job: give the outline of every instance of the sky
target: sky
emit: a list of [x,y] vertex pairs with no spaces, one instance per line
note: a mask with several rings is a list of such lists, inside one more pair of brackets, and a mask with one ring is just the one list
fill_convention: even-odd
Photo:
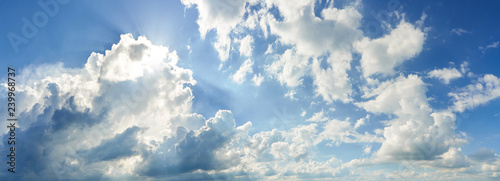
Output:
[[[500,179],[500,71],[500,25],[497,1],[365,0],[239,0],[104,1],[50,0],[27,1],[0,0],[0,62],[2,69],[0,116],[0,152],[10,154],[10,147],[15,146],[15,173],[9,172],[9,157],[3,156],[0,175],[3,180],[494,180]],[[7,67],[15,69],[16,145],[9,145]]]

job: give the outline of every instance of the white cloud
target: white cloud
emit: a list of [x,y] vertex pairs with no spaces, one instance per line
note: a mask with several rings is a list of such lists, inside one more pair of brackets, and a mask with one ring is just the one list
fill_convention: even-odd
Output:
[[234,81],[239,84],[243,83],[245,81],[247,74],[249,74],[253,72],[253,68],[252,68],[254,63],[251,59],[247,59],[241,66],[232,76],[233,81]]
[[477,83],[468,85],[456,92],[449,93],[449,97],[450,96],[454,98],[454,104],[452,108],[455,111],[462,112],[468,109],[472,109],[480,105],[486,104],[488,102],[499,97],[500,97],[500,79],[494,75],[488,74],[483,77],[479,79]]
[[260,86],[264,79],[264,77],[259,73],[260,74],[255,74],[253,78],[252,77],[252,81],[253,81],[255,86]]
[[460,70],[462,74],[464,74],[470,70],[468,67],[469,66],[469,62],[465,61],[460,65]]
[[288,91],[285,95],[285,97],[287,97],[291,100],[297,100],[297,98],[293,97],[296,95],[296,91],[295,90],[292,90]]
[[324,131],[320,133],[320,136],[324,139],[332,140],[332,143],[334,143],[338,146],[340,143],[345,142],[349,142],[350,138],[348,137],[352,135],[351,129],[352,129],[351,123],[347,119],[343,121],[342,121],[334,119],[333,120],[329,120],[325,125],[324,127]]
[[365,146],[363,150],[363,153],[366,154],[370,154],[371,152],[371,150],[372,146]]
[[233,28],[235,28],[238,23],[240,23],[245,12],[245,8],[246,0],[220,0],[216,1],[204,0],[200,1],[194,0],[181,0],[181,2],[189,8],[194,6],[198,9],[199,15],[197,22],[199,26],[199,29],[202,39],[210,30],[215,29],[217,32],[217,40],[214,45],[219,54],[219,58],[223,61],[227,60],[229,56],[229,52],[231,47],[231,39],[229,35]]
[[304,117],[306,115],[307,111],[303,110],[301,114],[301,117]]
[[425,38],[425,33],[411,24],[402,20],[396,28],[391,30],[390,34],[389,34],[377,39],[364,38],[360,41],[355,43],[354,48],[362,54],[361,65],[364,77],[368,77],[374,74],[390,75],[394,74],[394,68],[404,62],[416,56],[421,52]]
[[[17,80],[23,82],[17,86],[16,95],[23,104],[18,108],[19,118],[24,121],[18,123],[24,128],[15,133],[20,135],[21,142],[31,142],[20,146],[18,155],[32,155],[32,158],[20,157],[16,160],[28,174],[21,176],[26,180],[41,179],[56,180],[56,175],[64,178],[80,178],[85,179],[90,176],[132,175],[134,169],[140,161],[143,150],[156,148],[155,142],[174,135],[178,126],[182,126],[197,129],[204,124],[205,120],[201,115],[190,113],[193,96],[189,85],[196,85],[190,70],[181,68],[176,65],[179,59],[175,51],[171,52],[167,47],[154,45],[146,38],[141,36],[135,39],[130,34],[120,35],[120,41],[104,54],[92,53],[83,68],[65,68],[62,63],[25,67]],[[87,158],[86,153],[94,154]]]
[[315,122],[322,125],[324,130],[318,136],[315,142],[318,143],[326,140],[326,141],[330,140],[332,142],[330,144],[340,145],[342,143],[368,142],[382,142],[383,139],[375,135],[371,135],[367,133],[363,134],[357,133],[356,129],[365,124],[364,121],[369,118],[369,115],[356,121],[354,127],[347,117],[345,121],[334,119],[330,119],[325,116],[325,111],[321,111],[316,113],[310,118],[305,121],[308,122]]
[[336,100],[340,100],[345,103],[351,102],[352,86],[349,80],[347,72],[350,68],[350,61],[352,58],[350,53],[344,52],[334,52],[327,60],[329,67],[325,69],[320,68],[320,60],[314,60],[312,66],[312,73],[314,76],[314,84],[318,87],[315,89],[316,95],[321,95],[325,101],[330,102],[330,103]]
[[479,48],[482,52],[483,50],[483,54],[487,49],[497,48],[500,43],[500,41],[496,41],[498,42],[493,42],[493,43],[486,46],[487,47],[480,46]]
[[244,55],[248,57],[250,57],[252,55],[253,49],[253,45],[252,45],[254,41],[253,37],[249,35],[248,35],[241,39],[236,41],[240,43],[240,45],[239,52],[240,50],[240,55]]
[[355,124],[354,129],[356,129],[366,124],[366,122],[370,117],[370,115],[368,115],[364,117],[357,120]]
[[464,29],[460,28],[453,28],[451,32],[456,34],[460,36],[463,34],[469,34],[472,33]]
[[384,162],[394,160],[426,160],[433,159],[447,152],[451,147],[458,146],[466,142],[459,136],[454,134],[455,126],[455,115],[448,111],[441,111],[433,112],[427,100],[425,84],[417,75],[410,75],[406,78],[401,76],[394,80],[382,83],[370,92],[365,93],[365,98],[376,96],[375,99],[355,104],[370,112],[392,114],[398,117],[387,122],[387,126],[384,128],[383,133],[385,140],[382,144],[381,148],[375,153],[375,162]]
[[[33,111],[33,114],[42,114],[49,104],[55,109],[59,109],[65,106],[65,102],[71,98],[78,111],[88,110],[97,114],[105,109],[110,113],[110,118],[123,119],[127,114],[119,115],[113,113],[129,110],[131,114],[168,105],[179,105],[166,107],[163,114],[170,114],[162,119],[172,115],[187,113],[190,109],[192,96],[191,89],[184,84],[196,85],[196,81],[192,77],[192,71],[175,66],[179,58],[175,52],[169,52],[167,47],[154,45],[144,37],[139,37],[136,41],[129,33],[121,36],[120,42],[112,46],[111,50],[106,50],[105,55],[93,52],[82,69],[73,69],[65,68],[62,64],[35,66],[24,68],[22,76],[18,78],[24,82],[19,88],[21,99],[26,107],[19,107],[19,111]],[[146,116],[150,118],[151,124],[155,124],[158,115],[151,114]],[[142,103],[151,100],[147,106],[137,107],[131,103]],[[57,99],[46,99],[52,96],[57,96]],[[128,117],[127,122],[132,122],[135,120]],[[116,132],[121,132],[127,128],[123,127]],[[53,86],[52,90],[47,89],[51,83]],[[32,123],[26,120],[26,127]],[[49,72],[45,70],[54,70]]]
[[296,54],[295,50],[291,49],[287,49],[280,57],[279,60],[275,61],[270,65],[266,66],[266,71],[272,75],[274,75],[282,85],[286,85],[288,87],[295,87],[301,85],[303,80],[302,77],[306,75],[309,70],[308,66],[309,62],[308,58],[300,55]]
[[274,52],[273,48],[273,44],[269,44],[267,49],[265,53],[263,53],[267,55],[268,54],[272,54]]
[[[321,96],[329,102],[340,100],[344,102],[350,102],[351,88],[347,73],[350,68],[351,54],[351,44],[362,37],[362,32],[358,29],[362,16],[358,11],[356,3],[351,4],[341,9],[336,8],[331,5],[320,12],[323,19],[315,17],[313,10],[315,1],[301,1],[284,3],[280,1],[270,1],[260,2],[263,7],[257,11],[242,10],[243,12],[248,11],[249,15],[245,21],[240,11],[232,10],[229,19],[218,18],[220,13],[211,12],[211,7],[218,3],[208,3],[204,1],[197,3],[193,1],[183,1],[188,7],[196,4],[200,14],[198,21],[202,35],[212,28],[218,30],[218,38],[214,45],[223,61],[228,58],[231,47],[229,32],[234,31],[239,23],[252,29],[258,23],[267,38],[268,27],[271,34],[276,35],[280,43],[293,46],[293,52],[287,51],[282,55],[280,60],[274,62],[266,68],[270,74],[275,76],[281,84],[285,84],[289,87],[295,87],[302,83],[302,77],[307,75],[310,68],[308,62],[310,58],[329,53],[334,57],[328,58],[330,66],[327,70],[318,69],[314,70],[315,83],[317,87],[316,94]],[[240,41],[240,54],[247,56],[251,55],[251,36],[247,35],[244,39]],[[272,7],[277,7],[284,18],[283,21],[278,21],[267,11]],[[265,54],[273,52],[271,44]],[[238,3],[233,3],[235,7],[240,7]],[[220,25],[210,25],[221,21]],[[332,80],[336,84],[329,84]],[[295,60],[289,61],[283,59],[291,59]]]
[[231,39],[229,36],[225,35],[218,35],[218,37],[215,43],[214,42],[214,47],[218,53],[219,55],[219,59],[223,62],[224,62],[229,58],[229,54],[231,49]]
[[320,111],[320,112],[315,113],[312,117],[306,120],[308,122],[323,122],[328,120],[328,118],[324,116],[324,111]]
[[435,167],[448,168],[463,168],[470,167],[472,163],[470,161],[467,157],[463,155],[460,148],[451,147],[447,152],[441,155],[439,159],[432,161],[431,165]]
[[[110,51],[106,51],[106,54],[102,60],[97,60],[96,64],[100,64],[100,75],[103,80],[107,80],[115,82],[130,80],[134,80],[143,76],[147,72],[156,72],[165,67],[163,60],[169,58],[174,65],[178,60],[178,58],[175,51],[169,54],[160,54],[163,52],[168,52],[168,48],[161,46],[154,46],[146,37],[140,36],[136,41],[131,34],[122,34],[120,43],[114,45]],[[116,59],[120,59],[120,61],[115,61]],[[111,59],[113,60],[106,60]]]
[[378,87],[367,92],[363,96],[363,98],[370,98],[376,96],[376,98],[365,102],[357,103],[355,104],[370,112],[379,113],[394,114],[399,116],[417,114],[421,113],[422,111],[429,112],[431,111],[430,105],[427,102],[427,98],[425,94],[426,90],[427,90],[422,80],[417,75],[411,75],[407,78],[400,76],[396,80],[383,82]]
[[[458,69],[452,68],[444,68],[442,69],[437,69],[433,70],[428,73],[429,77],[434,78],[436,78],[440,80],[445,84],[449,84],[451,80],[453,80],[462,77],[462,73],[457,70]],[[463,69],[465,69],[464,67]]]
[[273,18],[269,20],[268,19],[271,33],[279,36],[282,43],[286,44],[295,45],[297,49],[297,53],[308,56],[317,56],[335,50],[349,51],[350,44],[361,37],[361,31],[357,29],[360,24],[362,15],[353,6],[347,6],[343,9],[338,9],[333,7],[327,8],[322,11],[323,21],[315,16],[313,10],[315,1],[307,1],[284,2],[278,1],[267,1],[277,7],[284,18],[283,22],[278,21]]
[[337,146],[343,143],[369,142],[382,142],[383,138],[379,137],[376,135],[371,135],[366,132],[363,134],[358,133],[355,128],[349,120],[349,118],[345,118],[347,119],[343,121],[335,119],[331,119],[324,124],[324,131],[319,134],[317,142],[326,141],[330,141],[332,142],[327,144],[334,144]]
[[491,48],[497,48],[500,42],[496,41],[498,42],[495,42],[491,44],[486,46],[486,49]]
[[[310,75],[314,77],[315,92],[317,96],[322,96],[328,103],[339,100],[346,103],[351,101],[352,86],[347,73],[350,68],[352,43],[362,39],[362,32],[359,28],[361,24],[362,15],[358,10],[360,2],[355,2],[345,5],[342,9],[334,7],[332,2],[320,12],[321,19],[314,14],[315,0],[304,1],[284,2],[272,0],[266,1],[249,1],[249,5],[260,4],[260,9],[254,10],[247,8],[240,9],[242,0],[231,4],[235,7],[233,11],[227,11],[222,7],[222,13],[214,12],[212,8],[227,1],[214,2],[208,1],[193,2],[195,1],[186,0],[182,3],[190,7],[196,4],[200,14],[198,21],[202,35],[211,29],[217,29],[218,36],[214,46],[219,53],[220,59],[224,61],[228,58],[231,50],[231,33],[238,34],[243,32],[242,28],[254,29],[258,24],[264,35],[268,39],[268,33],[277,37],[276,42],[270,45],[264,54],[273,54],[274,44],[279,44],[293,47],[281,54],[280,59],[265,67],[267,72],[273,76],[283,85],[290,87],[295,87],[302,84],[302,77]],[[243,40],[247,41],[238,40],[234,42],[240,42],[240,55],[251,56],[251,36],[247,35]],[[329,66],[324,70],[317,65],[313,65],[314,71],[310,72],[311,68],[310,60],[326,54]],[[270,11],[275,6],[283,20],[277,20]],[[218,16],[224,14],[231,17],[226,19]],[[249,16],[244,17],[245,12]]]
[[[321,69],[318,63],[313,62],[312,67],[316,94],[322,96],[325,101],[332,102],[338,100],[345,102],[350,102],[351,88],[347,72],[350,68],[351,54],[351,43],[361,38],[362,32],[356,28],[360,27],[361,15],[357,10],[355,5],[344,6],[344,9],[338,9],[332,6],[322,10],[321,14],[324,19],[316,18],[313,12],[314,1],[303,1],[292,3],[285,3],[277,1],[271,1],[267,3],[277,6],[284,18],[284,21],[278,21],[274,18],[268,19],[271,33],[278,36],[280,42],[286,45],[294,45],[296,50],[295,54],[304,56],[304,59],[311,57],[316,57],[328,53],[332,54],[327,57],[329,66],[326,70]],[[298,81],[292,81],[289,79],[288,83],[295,83]],[[283,83],[283,79],[277,79]]]
[[205,37],[206,33],[212,29],[226,33],[232,28],[234,28],[241,20],[245,12],[245,6],[246,0],[222,0],[214,1],[204,0],[200,1],[192,0],[181,0],[181,2],[189,8],[194,6],[198,9],[199,15],[197,22],[199,26],[199,30],[202,37]]

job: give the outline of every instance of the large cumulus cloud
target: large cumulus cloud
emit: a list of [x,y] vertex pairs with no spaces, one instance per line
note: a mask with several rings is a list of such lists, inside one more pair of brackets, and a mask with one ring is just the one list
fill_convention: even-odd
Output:
[[449,111],[436,111],[432,109],[428,102],[426,94],[427,89],[423,81],[417,75],[410,75],[406,77],[401,76],[394,80],[385,82],[375,89],[365,94],[366,98],[374,97],[375,98],[364,102],[357,103],[358,106],[374,113],[383,113],[395,115],[397,117],[389,121],[383,131],[385,139],[380,149],[376,152],[377,159],[388,161],[391,160],[433,160],[438,156],[446,152],[453,146],[459,146],[467,141],[455,134],[455,115]]
[[[139,154],[152,147],[151,142],[162,140],[164,136],[173,135],[179,125],[198,130],[206,121],[202,116],[190,113],[193,96],[189,85],[196,85],[191,71],[177,66],[178,58],[175,51],[169,51],[168,47],[154,45],[147,39],[141,36],[135,39],[129,34],[123,34],[120,41],[103,54],[92,53],[83,68],[67,68],[61,63],[30,66],[21,70],[17,94],[18,101],[23,103],[18,106],[19,117],[18,138],[23,144],[18,145],[18,168],[24,179],[33,179],[42,176],[49,179],[82,177],[82,179],[100,177],[111,173],[116,174],[131,173]],[[124,165],[131,168],[123,169]]]

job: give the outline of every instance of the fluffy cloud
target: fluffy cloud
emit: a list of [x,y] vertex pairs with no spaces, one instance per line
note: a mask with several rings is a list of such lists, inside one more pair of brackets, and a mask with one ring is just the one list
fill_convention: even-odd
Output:
[[426,88],[424,83],[417,75],[411,75],[406,78],[401,76],[394,80],[381,83],[378,87],[367,92],[363,96],[363,98],[369,98],[374,97],[376,98],[365,102],[357,103],[357,105],[371,112],[378,113],[394,114],[399,116],[420,114],[421,112],[430,113],[431,111],[430,105],[428,104],[426,94],[425,96]]
[[311,122],[321,122],[326,121],[329,119],[325,117],[324,112],[325,111],[321,111],[316,113],[312,116],[312,117],[306,120],[306,121]]
[[324,131],[320,132],[315,142],[318,143],[324,141],[330,141],[332,142],[327,144],[331,145],[333,143],[338,146],[342,143],[368,142],[382,142],[384,139],[375,135],[370,135],[366,131],[364,135],[359,133],[355,130],[360,127],[369,116],[362,118],[358,119],[354,124],[347,118],[343,121],[335,119],[330,119],[325,115],[324,110],[316,113],[310,118],[305,121],[310,122],[316,122],[322,126],[323,130]]
[[194,6],[198,9],[199,15],[197,22],[199,26],[199,30],[203,38],[209,30],[215,29],[222,32],[229,32],[231,28],[234,28],[241,20],[245,12],[245,6],[246,0],[236,0],[238,1],[224,0],[211,1],[205,0],[201,1],[189,0],[182,0],[180,1],[188,7],[188,8]]
[[343,9],[339,9],[332,7],[326,8],[321,12],[324,19],[320,19],[314,15],[313,10],[315,1],[297,1],[295,2],[267,1],[277,7],[284,18],[283,22],[275,19],[270,19],[269,24],[271,33],[277,35],[281,43],[295,45],[299,54],[310,56],[317,56],[332,51],[349,51],[351,43],[361,37],[361,31],[357,29],[360,24],[362,15],[352,6],[348,6]]
[[299,55],[292,49],[288,49],[281,55],[279,60],[275,61],[270,65],[266,67],[267,72],[275,76],[282,85],[286,85],[288,87],[295,87],[301,85],[303,81],[303,78],[309,70],[308,66],[309,62],[306,57]]
[[452,108],[455,111],[462,112],[467,109],[471,109],[481,105],[485,104],[491,100],[495,99],[500,97],[500,78],[490,74],[487,74],[480,78],[477,83],[468,85],[458,91],[449,93],[449,96],[453,97],[454,101],[454,104]]
[[[320,68],[320,61],[313,61],[311,72],[314,78],[314,83],[316,87],[315,91],[317,95],[321,95],[323,99],[329,102],[340,100],[344,102],[350,102],[351,88],[347,72],[350,68],[350,63],[352,59],[350,48],[352,43],[361,38],[361,31],[357,29],[360,24],[361,16],[354,6],[347,6],[343,9],[336,9],[333,5],[321,11],[322,20],[313,14],[314,1],[302,1],[294,3],[284,3],[277,1],[271,1],[280,11],[284,18],[282,22],[275,19],[269,19],[270,33],[278,36],[281,43],[295,46],[296,50],[296,54],[306,56],[301,58],[303,62],[308,62],[308,57],[314,57],[329,53],[327,60],[329,66],[325,69]],[[281,83],[283,79],[278,78]]]
[[229,56],[229,52],[231,48],[231,39],[229,36],[229,34],[236,25],[241,22],[245,11],[246,0],[219,0],[215,1],[205,0],[201,1],[191,0],[182,0],[180,1],[188,7],[192,7],[194,6],[198,9],[199,15],[197,22],[199,26],[199,30],[202,38],[211,30],[214,29],[217,31],[217,40],[214,45],[219,54],[219,58],[223,61],[227,60]]
[[330,102],[330,103],[336,100],[339,100],[345,103],[351,102],[352,86],[349,80],[347,72],[350,68],[350,61],[352,57],[350,53],[337,52],[332,54],[327,60],[329,66],[325,69],[321,68],[319,60],[314,60],[312,66],[312,71],[314,75],[314,84],[318,87],[315,89],[316,95],[321,95],[325,101]]
[[425,38],[425,34],[422,30],[403,20],[399,24],[396,28],[391,30],[390,34],[384,36],[380,38],[374,39],[364,38],[360,41],[354,44],[354,48],[362,54],[361,65],[364,77],[368,77],[374,74],[390,75],[394,74],[394,67],[400,65],[401,63],[414,57],[421,52]]
[[462,77],[462,73],[457,70],[458,69],[452,68],[453,69],[446,68],[442,68],[444,69],[435,69],[428,73],[429,77],[434,78],[436,78],[442,81],[443,83],[448,84],[451,82],[449,81]]
[[198,169],[205,170],[219,170],[227,168],[239,162],[239,155],[218,154],[218,150],[229,141],[235,132],[235,124],[231,111],[219,111],[214,117],[207,120],[205,125],[197,130],[188,130],[183,127],[178,127],[175,136],[166,138],[161,142],[156,143],[157,147],[154,152],[146,154],[144,159],[143,166],[138,168],[138,172],[142,175],[153,176],[165,176],[191,172]]
[[383,138],[379,137],[376,135],[371,135],[366,132],[363,134],[358,133],[356,130],[358,127],[352,125],[348,118],[343,121],[334,119],[327,121],[324,126],[324,131],[319,134],[319,139],[316,141],[332,141],[327,144],[334,144],[338,146],[342,143],[350,143],[363,142],[367,143],[376,142],[383,142]]
[[247,59],[241,66],[232,76],[233,81],[240,84],[244,82],[246,78],[247,74],[251,73],[253,72],[252,68],[254,63],[251,59]]
[[240,49],[239,47],[240,55],[244,55],[248,57],[250,57],[252,55],[253,49],[253,45],[254,39],[249,35],[248,35],[243,38],[244,39],[238,40],[236,41],[240,43]]
[[17,132],[20,136],[20,141],[34,143],[19,145],[18,155],[27,155],[16,160],[24,174],[22,179],[28,180],[41,177],[48,179],[69,178],[95,179],[107,176],[132,174],[134,166],[140,160],[145,148],[151,147],[152,142],[162,140],[164,136],[169,136],[175,133],[177,127],[189,124],[191,128],[201,125],[199,115],[190,113],[193,96],[191,90],[187,85],[196,85],[191,71],[177,66],[178,56],[166,47],[154,45],[144,37],[133,38],[130,34],[121,35],[121,40],[103,54],[92,53],[83,68],[67,69],[60,63],[26,67],[17,79],[22,80],[22,84],[17,85],[17,97],[23,104],[18,109],[21,129]]
[[470,159],[463,155],[460,148],[451,147],[448,151],[440,156],[440,159],[437,159],[431,163],[434,167],[451,168],[464,168],[471,166],[471,164]]
[[[182,1],[188,8],[196,4],[200,15],[197,22],[200,26],[200,32],[203,36],[209,29],[217,29],[218,36],[214,46],[219,53],[220,58],[224,61],[230,56],[231,39],[240,44],[240,55],[251,56],[253,37],[243,33],[245,28],[253,30],[256,26],[260,28],[266,39],[272,34],[277,38],[276,42],[280,44],[293,47],[283,53],[277,55],[281,58],[266,66],[267,72],[273,76],[283,85],[290,87],[296,87],[302,83],[302,77],[310,75],[314,77],[314,84],[317,88],[315,91],[317,96],[322,96],[325,101],[331,102],[339,100],[346,102],[351,102],[352,87],[347,72],[351,67],[351,51],[352,43],[362,38],[362,32],[359,28],[362,17],[358,11],[359,3],[348,4],[341,9],[334,7],[332,2],[317,15],[314,14],[315,1],[297,1],[285,3],[281,1],[271,0],[267,1],[248,1],[246,7],[250,6],[257,9],[245,8],[245,1],[231,3],[235,8],[231,11],[226,12],[223,6],[222,13],[212,12],[210,7],[215,7],[225,3],[225,1],[203,1],[199,2],[189,1]],[[328,67],[323,70],[316,64],[309,64],[310,60],[326,54]],[[232,38],[233,34],[243,34],[243,39]],[[217,17],[223,13],[232,17],[226,19]],[[278,9],[278,16],[272,13],[273,7]],[[273,52],[273,46],[269,46],[266,54]]]
[[407,77],[399,77],[395,80],[382,83],[376,88],[364,95],[367,98],[376,96],[375,98],[365,102],[355,103],[369,112],[378,113],[392,114],[398,117],[389,121],[384,129],[383,133],[385,140],[382,144],[381,148],[376,152],[376,161],[401,160],[401,159],[416,160],[431,160],[447,152],[452,146],[459,146],[467,141],[454,133],[455,121],[455,115],[449,111],[433,111],[427,101],[426,90],[424,82],[417,75],[410,75]]
[[253,78],[252,77],[252,81],[253,81],[255,86],[260,86],[263,81],[264,81],[264,77],[259,73],[260,74],[255,74]]

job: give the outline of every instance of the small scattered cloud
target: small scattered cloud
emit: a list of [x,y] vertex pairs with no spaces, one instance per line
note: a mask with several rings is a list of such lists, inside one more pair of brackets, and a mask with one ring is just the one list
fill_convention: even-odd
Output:
[[462,74],[463,74],[467,73],[470,69],[469,67],[469,63],[468,61],[464,61],[460,66],[460,70]]
[[450,92],[448,95],[452,97],[454,100],[453,106],[453,110],[458,112],[462,112],[468,109],[472,109],[480,105],[487,104],[490,100],[497,99],[500,95],[500,78],[497,77],[491,74],[487,74],[482,77],[478,79],[476,83],[470,84],[454,92]]
[[368,116],[361,118],[357,120],[354,126],[354,129],[356,129],[366,124],[366,122],[370,117],[370,115],[366,115]]
[[311,122],[323,122],[328,120],[329,119],[325,117],[324,112],[325,111],[322,111],[315,113],[312,117],[306,120],[306,121]]
[[300,115],[302,116],[300,117],[304,117],[306,115],[307,111],[305,110],[304,109]]
[[261,84],[264,80],[264,75],[263,77],[260,73],[258,74],[254,74],[254,78],[253,76],[252,80],[255,86],[260,86]]
[[286,85],[288,87],[296,87],[302,84],[304,76],[308,73],[309,67],[309,62],[307,57],[298,54],[292,49],[288,49],[280,56],[279,60],[275,61],[270,65],[266,66],[266,70],[269,74],[274,76],[282,85]]
[[296,96],[295,98],[296,92],[295,90],[291,90],[287,92],[284,96],[289,98],[291,100],[297,100]]
[[253,73],[253,68],[254,62],[250,59],[248,59],[244,61],[244,62],[238,70],[231,76],[234,82],[238,83],[239,84],[243,83],[246,79],[247,74],[249,74]]
[[[445,68],[441,69],[437,69],[433,70],[428,73],[428,76],[432,78],[436,78],[440,80],[445,84],[449,84],[451,80],[453,80],[462,77],[462,73],[456,69],[454,68]],[[462,66],[462,71],[465,72],[465,66]]]
[[372,146],[364,146],[363,150],[363,154],[365,154],[366,155],[371,153],[371,150]]
[[480,50],[484,53],[486,50],[496,48],[499,46],[500,42],[500,41],[496,41],[498,42],[493,42],[493,43],[486,46],[480,46],[478,47],[479,49]]
[[252,36],[248,35],[243,38],[244,39],[238,40],[235,41],[240,43],[240,47],[239,49],[240,55],[245,55],[243,56],[249,57],[251,56],[254,48],[253,46],[254,40]]
[[451,32],[456,34],[460,36],[464,34],[469,34],[472,33],[464,29],[460,28],[453,28]]

